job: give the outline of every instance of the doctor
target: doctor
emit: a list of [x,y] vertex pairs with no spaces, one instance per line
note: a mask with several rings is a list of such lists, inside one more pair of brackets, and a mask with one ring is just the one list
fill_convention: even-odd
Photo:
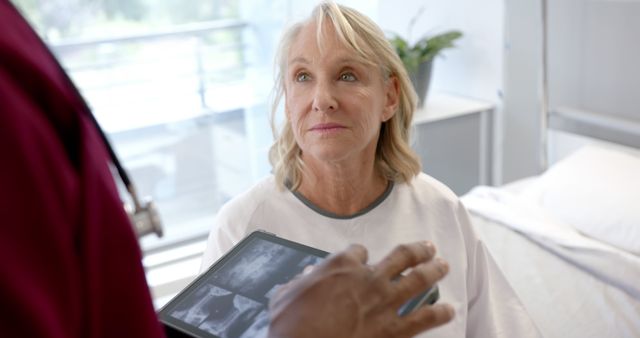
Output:
[[[0,320],[0,337],[161,337],[165,334],[158,323],[144,275],[139,247],[119,198],[107,164],[109,160],[104,144],[91,122],[89,109],[62,69],[27,23],[7,0],[0,0],[0,151],[3,157],[0,172],[0,284],[1,313]],[[354,246],[335,256],[287,287],[272,305],[274,316],[271,337],[378,337],[387,336],[406,337],[446,322],[452,318],[452,310],[446,306],[429,307],[399,319],[391,306],[402,302],[442,278],[448,267],[431,260],[435,249],[421,242],[399,247],[372,270],[364,265],[367,256],[364,247]],[[417,266],[405,283],[390,283],[390,276],[411,266]]]

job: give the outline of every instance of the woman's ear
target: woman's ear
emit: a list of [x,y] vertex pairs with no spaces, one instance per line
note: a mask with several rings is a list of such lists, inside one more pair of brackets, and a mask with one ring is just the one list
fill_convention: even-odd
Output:
[[399,99],[400,95],[399,90],[399,84],[398,80],[396,76],[390,76],[385,82],[385,105],[383,111],[382,118],[382,122],[385,122],[392,118],[396,111],[399,104]]

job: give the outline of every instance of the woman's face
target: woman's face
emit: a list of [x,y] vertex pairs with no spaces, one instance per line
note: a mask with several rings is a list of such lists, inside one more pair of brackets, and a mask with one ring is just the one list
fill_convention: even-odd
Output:
[[304,162],[315,161],[334,163],[345,161],[373,161],[381,123],[391,118],[397,105],[398,97],[397,81],[394,77],[384,81],[380,68],[361,62],[357,55],[340,42],[331,24],[325,23],[324,28],[323,54],[319,49],[316,40],[316,22],[310,22],[302,28],[289,49],[285,79],[285,109],[297,143],[302,150]]

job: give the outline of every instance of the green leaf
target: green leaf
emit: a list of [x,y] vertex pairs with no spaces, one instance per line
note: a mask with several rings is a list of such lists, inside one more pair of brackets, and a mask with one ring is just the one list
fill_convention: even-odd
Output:
[[389,40],[398,55],[403,62],[408,72],[411,73],[416,71],[421,63],[431,60],[441,53],[445,49],[455,47],[454,41],[462,37],[462,32],[455,30],[451,30],[431,36],[425,36],[418,41],[412,46],[404,39],[395,33]]

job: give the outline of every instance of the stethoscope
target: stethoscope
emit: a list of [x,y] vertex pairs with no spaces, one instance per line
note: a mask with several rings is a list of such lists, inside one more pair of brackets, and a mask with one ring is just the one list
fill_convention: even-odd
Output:
[[134,231],[139,239],[149,234],[155,234],[159,237],[163,237],[163,229],[160,217],[158,211],[150,197],[146,197],[142,202],[138,197],[136,189],[128,174],[122,165],[105,134],[88,105],[73,83],[66,72],[45,43],[38,37],[38,39],[44,46],[57,65],[78,99],[82,104],[86,114],[99,134],[110,157],[111,162],[115,168],[120,178],[132,200],[133,206],[123,202],[123,206],[132,224]]
[[150,197],[146,197],[142,202],[138,197],[136,189],[128,174],[124,168],[99,124],[89,109],[90,119],[101,137],[110,157],[110,159],[133,202],[133,206],[123,202],[124,208],[130,219],[135,232],[139,239],[149,234],[155,234],[159,237],[163,237],[163,228],[159,214],[154,202]]

